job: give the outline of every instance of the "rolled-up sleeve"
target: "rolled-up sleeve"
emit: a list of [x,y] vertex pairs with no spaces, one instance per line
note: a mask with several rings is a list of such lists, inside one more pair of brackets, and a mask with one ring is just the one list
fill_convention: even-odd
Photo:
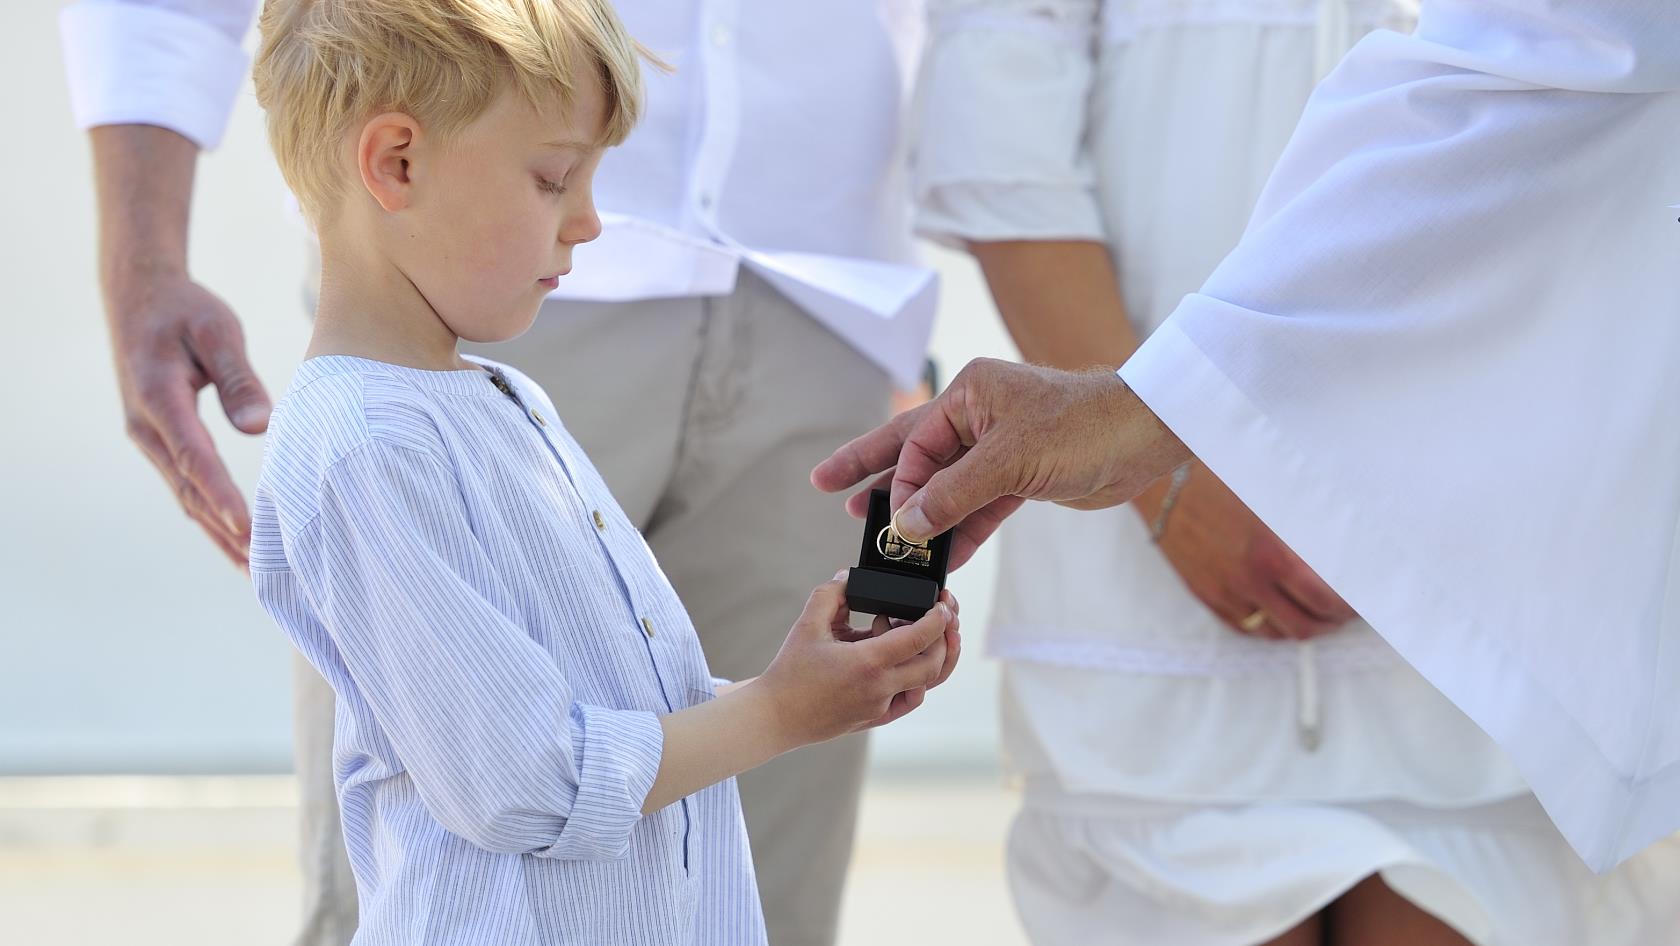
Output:
[[1103,239],[1103,233],[1086,133],[1088,97],[1093,79],[1098,0],[950,0],[930,3],[930,41],[923,62],[916,112],[913,174],[918,231],[938,241],[1037,239]]
[[404,766],[428,811],[449,831],[486,850],[569,859],[603,859],[623,856],[661,761],[663,732],[656,714],[580,704],[555,658],[508,616],[510,595],[472,530],[456,479],[441,460],[425,452],[375,441],[358,446],[326,471],[314,517],[287,541],[287,555],[367,708]]
[[174,130],[208,150],[221,142],[249,61],[240,44],[255,10],[255,0],[82,0],[61,11],[60,27],[72,108],[79,128],[116,124],[150,124]]

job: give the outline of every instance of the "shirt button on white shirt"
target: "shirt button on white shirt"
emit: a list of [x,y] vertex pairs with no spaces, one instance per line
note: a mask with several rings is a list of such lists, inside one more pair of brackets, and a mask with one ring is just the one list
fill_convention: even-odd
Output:
[[539,426],[546,427],[546,422],[538,410],[534,408],[530,410],[531,416]]
[[642,617],[641,623],[646,636],[651,639],[655,636],[655,630],[651,619],[647,617]]
[[592,518],[595,525],[598,530],[603,531],[606,529],[606,523],[599,509],[592,512]]
[[732,39],[732,33],[730,29],[721,25],[712,27],[711,38],[714,45],[720,49],[728,46]]

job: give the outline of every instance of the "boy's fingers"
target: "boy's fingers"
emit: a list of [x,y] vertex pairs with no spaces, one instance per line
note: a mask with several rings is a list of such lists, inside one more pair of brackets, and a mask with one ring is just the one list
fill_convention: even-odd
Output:
[[960,614],[960,606],[954,594],[948,587],[941,591],[940,600],[947,604],[950,608],[953,616]]
[[900,718],[922,705],[925,700],[926,688],[919,687],[902,692],[894,697],[892,710],[896,710],[893,718]]
[[938,686],[945,682],[952,674],[959,661],[961,650],[961,635],[953,628],[949,628],[945,635],[945,644],[946,650],[944,663],[938,676],[928,687],[930,689]]
[[821,630],[825,633],[830,633],[834,621],[846,608],[845,581],[838,578],[817,586],[813,591],[796,625],[800,627],[813,627]]
[[896,691],[902,692],[915,689],[925,689],[937,678],[942,669],[946,654],[942,639],[931,646],[927,652],[919,654],[893,668],[889,673],[887,679],[890,686]]
[[940,603],[920,619],[912,623],[892,628],[880,636],[859,646],[871,647],[875,655],[887,666],[895,666],[905,663],[923,652],[942,636],[951,616],[947,605]]

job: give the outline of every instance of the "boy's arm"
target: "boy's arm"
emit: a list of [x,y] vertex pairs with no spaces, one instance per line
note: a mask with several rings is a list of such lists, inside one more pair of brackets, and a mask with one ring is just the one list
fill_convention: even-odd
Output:
[[890,628],[880,621],[869,640],[848,632],[842,580],[820,585],[767,672],[718,698],[661,718],[651,712],[615,710],[578,702],[552,657],[496,605],[508,595],[469,524],[455,475],[430,453],[373,440],[354,449],[324,474],[314,517],[285,540],[288,558],[376,722],[399,756],[429,812],[447,829],[486,850],[567,858],[621,857],[638,818],[790,749],[896,719],[919,705],[923,691],[948,677],[959,653],[955,600],[949,597],[919,622]]
[[661,764],[663,733],[655,713],[609,709],[579,702],[554,659],[507,615],[511,595],[473,533],[454,473],[430,453],[373,440],[353,449],[322,476],[314,518],[285,537],[287,554],[313,612],[325,627],[381,734],[392,745],[429,812],[448,830],[486,850],[563,858],[621,857]]
[[957,600],[947,591],[935,609],[918,621],[896,625],[878,617],[870,631],[850,630],[843,581],[838,578],[816,588],[772,664],[761,676],[721,688],[718,698],[661,718],[665,747],[656,778],[641,809],[648,814],[711,784],[747,771],[786,751],[860,729],[889,723],[919,706],[927,690],[947,680],[961,655]]

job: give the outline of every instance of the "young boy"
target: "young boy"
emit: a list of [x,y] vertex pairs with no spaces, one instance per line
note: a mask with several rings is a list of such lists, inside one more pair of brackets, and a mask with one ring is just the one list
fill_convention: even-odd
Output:
[[622,140],[636,120],[639,53],[604,0],[269,0],[255,78],[279,164],[320,236],[323,266],[319,307],[308,356],[272,416],[252,519],[251,572],[259,600],[337,691],[336,779],[362,911],[357,944],[754,944],[765,937],[733,776],[792,748],[900,717],[950,674],[960,649],[955,601],[948,596],[922,620],[851,631],[840,580],[818,586],[770,668],[754,680],[719,686],[711,677],[684,608],[542,390],[515,369],[458,355],[458,340],[499,341],[525,332],[578,245],[600,232],[589,185],[604,149]]

